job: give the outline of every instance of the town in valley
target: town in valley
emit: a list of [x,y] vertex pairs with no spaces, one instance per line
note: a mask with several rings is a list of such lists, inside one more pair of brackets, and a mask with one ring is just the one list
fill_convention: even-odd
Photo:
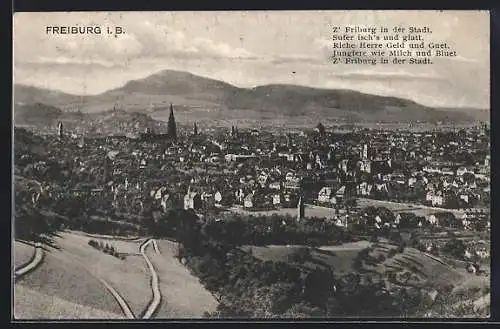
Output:
[[[175,105],[170,104],[168,121],[157,121],[144,114],[129,113],[116,108],[101,113],[98,121],[75,120],[74,115],[44,127],[26,125],[15,128],[15,171],[16,235],[20,241],[41,241],[50,245],[58,241],[74,252],[80,252],[74,244],[89,236],[89,249],[104,250],[124,262],[131,257],[113,246],[120,238],[133,236],[143,243],[162,241],[178,262],[196,275],[215,298],[211,311],[197,313],[215,317],[261,316],[270,310],[252,310],[260,300],[244,306],[241,293],[250,288],[230,288],[224,280],[257,280],[248,272],[237,274],[241,266],[271,266],[268,275],[276,275],[282,265],[290,277],[270,279],[272,289],[295,296],[272,316],[285,317],[298,313],[306,317],[352,314],[402,316],[400,312],[414,312],[413,316],[439,316],[436,305],[449,306],[448,294],[463,296],[469,285],[485,285],[489,278],[490,242],[490,147],[489,126],[485,123],[459,128],[444,128],[437,124],[422,130],[412,129],[413,125],[395,129],[371,127],[317,125],[300,129],[283,129],[201,125],[197,122],[175,123]],[[486,292],[476,287],[469,312],[485,312],[478,303]],[[361,295],[381,301],[369,306],[357,307]],[[413,297],[411,301],[399,301],[402,290]],[[232,269],[220,269],[221,260],[235,265]],[[157,317],[167,316],[168,311],[157,311]],[[135,243],[127,242],[126,251]]]
[[304,320],[335,322],[481,320],[491,319],[491,127],[489,35],[490,19],[488,11],[307,11],[18,12],[13,18],[12,184],[11,315],[12,322],[96,320],[114,322],[194,320],[198,322]]

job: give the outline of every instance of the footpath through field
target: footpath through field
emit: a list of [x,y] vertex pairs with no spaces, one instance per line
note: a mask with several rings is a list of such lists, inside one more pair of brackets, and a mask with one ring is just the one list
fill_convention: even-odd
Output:
[[[31,246],[35,247],[34,248],[34,253],[30,261],[26,264],[22,266],[14,271],[15,278],[17,279],[30,272],[37,268],[42,262],[44,257],[44,252],[40,243],[37,243]],[[24,242],[22,243],[26,243],[28,242]]]
[[153,297],[150,303],[146,309],[142,317],[144,319],[150,319],[154,314],[157,310],[161,302],[161,295],[159,285],[159,278],[157,273],[153,265],[148,257],[145,252],[146,248],[151,244],[154,246],[155,252],[159,253],[159,250],[157,246],[156,241],[152,239],[148,239],[140,246],[139,250],[146,262],[151,273],[152,277],[151,282],[151,286],[153,294]]

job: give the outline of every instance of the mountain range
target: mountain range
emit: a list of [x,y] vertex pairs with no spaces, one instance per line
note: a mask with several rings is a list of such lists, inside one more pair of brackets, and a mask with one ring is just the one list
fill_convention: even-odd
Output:
[[142,79],[133,80],[118,88],[96,95],[83,96],[23,85],[14,85],[15,113],[16,123],[20,121],[32,121],[41,116],[47,118],[69,112],[95,113],[117,108],[130,112],[146,113],[160,115],[167,111],[171,103],[182,116],[198,119],[243,118],[247,117],[263,120],[272,119],[278,117],[285,121],[289,118],[317,118],[321,120],[347,120],[351,122],[413,122],[417,121],[428,122],[456,122],[489,121],[489,110],[480,109],[442,108],[433,108],[405,99],[367,94],[351,90],[335,89],[323,89],[293,85],[277,84],[265,85],[252,88],[240,88],[221,81],[198,76],[186,72],[165,70]]

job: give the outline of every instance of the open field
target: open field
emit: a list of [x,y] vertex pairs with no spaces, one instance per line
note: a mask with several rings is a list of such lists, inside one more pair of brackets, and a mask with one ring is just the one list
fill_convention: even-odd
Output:
[[[297,208],[282,208],[274,210],[252,211],[245,209],[241,207],[231,207],[229,211],[241,214],[249,215],[262,216],[270,216],[274,214],[282,215],[286,215],[297,216]],[[315,217],[320,218],[333,218],[334,210],[329,208],[312,205],[305,205],[305,218],[311,218]]]
[[33,256],[35,249],[34,247],[24,243],[18,241],[14,241],[13,246],[14,264],[14,268],[16,269],[28,263]]
[[[366,241],[359,241],[361,242],[349,243],[337,246],[325,246],[312,250],[312,261],[307,261],[300,266],[311,268],[318,267],[331,267],[337,275],[342,275],[354,271],[353,264],[355,258],[360,251],[370,245],[370,243]],[[245,246],[241,248],[244,250],[252,250],[253,256],[265,261],[279,261],[290,262],[289,258],[293,253],[295,251],[304,247],[305,246],[293,245],[286,246],[280,245],[270,245],[268,246]]]
[[197,278],[190,273],[175,257],[177,247],[175,243],[167,240],[156,240],[160,253],[156,253],[152,244],[146,249],[146,253],[153,264],[159,276],[160,286],[162,297],[161,304],[157,313],[153,318],[202,318],[205,312],[214,312],[218,303],[215,299],[202,285]]
[[115,313],[103,311],[98,309],[71,302],[60,298],[54,295],[48,295],[36,291],[19,284],[14,285],[14,318],[19,319],[35,319],[33,320],[47,319],[74,319],[82,318],[89,319],[119,319],[123,318],[120,313]]
[[89,238],[81,235],[69,233],[62,233],[60,238],[55,242],[67,253],[76,259],[87,265],[88,270],[105,281],[118,291],[127,302],[133,312],[136,316],[145,309],[152,295],[151,289],[149,284],[150,274],[142,257],[139,253],[139,243],[119,240],[102,240],[103,242],[112,244],[119,252],[127,254],[125,261],[102,252],[88,245]]
[[[360,209],[371,206],[378,207],[384,207],[396,213],[403,212],[411,212],[418,216],[427,216],[434,213],[441,212],[451,212],[456,216],[460,216],[464,213],[460,210],[431,207],[422,205],[407,203],[401,203],[363,198],[357,198],[357,208]],[[233,207],[228,210],[230,211],[247,215],[264,215],[269,216],[275,214],[296,216],[297,212],[296,208],[282,208],[274,210],[252,211],[239,207]],[[322,218],[333,218],[335,212],[333,208],[330,208],[316,205],[306,204],[305,207],[305,218],[311,218],[315,217]]]
[[431,207],[416,204],[406,203],[399,203],[395,202],[378,200],[362,198],[357,198],[357,202],[358,208],[362,208],[370,206],[379,207],[385,207],[390,210],[396,213],[403,212],[409,212],[413,213],[418,216],[424,216],[424,217],[437,212],[452,212],[456,216],[461,216],[463,213],[463,211],[454,209],[450,209]]

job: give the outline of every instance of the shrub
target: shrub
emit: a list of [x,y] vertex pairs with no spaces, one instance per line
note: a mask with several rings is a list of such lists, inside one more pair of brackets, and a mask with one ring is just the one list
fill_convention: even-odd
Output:
[[299,263],[303,263],[311,259],[312,258],[311,251],[309,248],[300,248],[296,250],[289,256],[290,260]]
[[394,257],[397,253],[398,252],[394,249],[390,249],[388,253],[387,257],[390,258]]

